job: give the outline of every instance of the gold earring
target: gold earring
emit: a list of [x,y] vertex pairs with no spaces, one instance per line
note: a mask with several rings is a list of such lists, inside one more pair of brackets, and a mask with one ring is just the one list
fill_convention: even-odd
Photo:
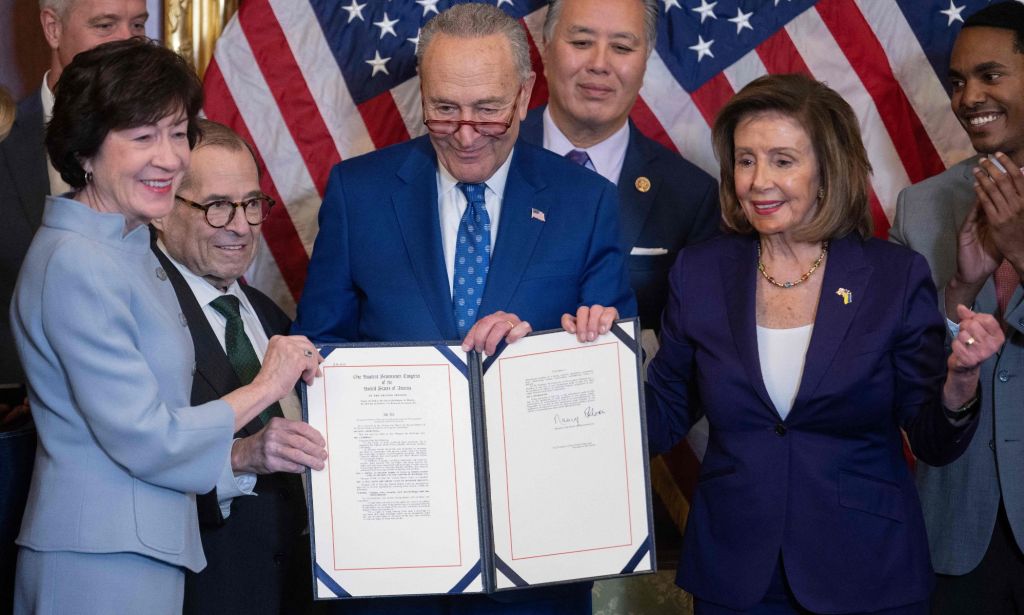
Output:
[[819,187],[818,193],[817,196],[818,200],[823,200],[825,195],[825,190],[823,187]]

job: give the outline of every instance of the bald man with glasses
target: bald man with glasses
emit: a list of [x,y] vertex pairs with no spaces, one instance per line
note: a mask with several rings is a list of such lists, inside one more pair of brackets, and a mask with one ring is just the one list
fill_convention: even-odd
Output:
[[[176,195],[176,205],[169,216],[153,222],[156,231],[154,249],[163,266],[159,273],[171,280],[195,347],[196,364],[193,378],[192,403],[204,403],[249,382],[258,371],[270,336],[287,333],[291,321],[268,297],[240,280],[253,260],[263,222],[275,203],[260,190],[258,166],[251,149],[239,136],[223,125],[201,120],[202,136],[192,154],[192,163]],[[307,612],[311,605],[311,580],[305,499],[300,474],[308,467],[321,470],[326,453],[322,436],[300,420],[301,411],[295,394],[270,407],[238,432],[229,459],[214,491],[197,497],[200,531],[208,565],[201,573],[187,573],[183,614],[236,613],[275,615]]]

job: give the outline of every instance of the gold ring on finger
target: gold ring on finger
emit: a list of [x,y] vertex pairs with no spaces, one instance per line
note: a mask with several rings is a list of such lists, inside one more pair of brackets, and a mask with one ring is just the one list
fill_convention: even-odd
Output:
[[971,346],[972,345],[976,342],[975,338],[971,337],[967,337],[969,338],[965,342],[967,346]]

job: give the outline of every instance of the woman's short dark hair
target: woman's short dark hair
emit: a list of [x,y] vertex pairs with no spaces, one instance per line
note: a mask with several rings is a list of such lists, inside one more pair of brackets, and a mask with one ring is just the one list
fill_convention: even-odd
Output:
[[78,54],[64,70],[56,87],[53,114],[46,131],[46,146],[53,166],[73,189],[82,189],[87,182],[82,164],[96,154],[109,132],[154,124],[171,114],[182,113],[188,119],[188,143],[193,146],[198,136],[197,117],[202,105],[202,86],[196,74],[182,57],[148,39],[134,38],[104,44]]
[[776,113],[793,119],[806,131],[817,158],[819,176],[824,195],[812,220],[803,228],[796,231],[794,236],[800,240],[815,242],[843,236],[856,230],[864,239],[871,235],[872,225],[869,201],[869,180],[871,168],[862,140],[856,117],[850,105],[836,92],[824,84],[804,75],[794,74],[781,74],[761,77],[751,82],[720,109],[713,128],[713,147],[720,164],[722,217],[727,228],[737,233],[749,233],[754,230],[742,210],[736,194],[735,177],[734,135],[739,122],[756,115]]

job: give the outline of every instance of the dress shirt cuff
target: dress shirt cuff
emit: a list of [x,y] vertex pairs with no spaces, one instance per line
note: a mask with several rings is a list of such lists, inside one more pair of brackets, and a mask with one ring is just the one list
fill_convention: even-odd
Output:
[[232,500],[237,497],[255,495],[254,490],[257,480],[256,474],[250,473],[235,473],[231,468],[230,454],[216,485],[218,503],[222,516],[225,520],[230,516],[230,512]]
[[960,325],[947,318],[946,321],[947,327],[951,335],[951,338],[954,339],[957,337],[960,330]]

